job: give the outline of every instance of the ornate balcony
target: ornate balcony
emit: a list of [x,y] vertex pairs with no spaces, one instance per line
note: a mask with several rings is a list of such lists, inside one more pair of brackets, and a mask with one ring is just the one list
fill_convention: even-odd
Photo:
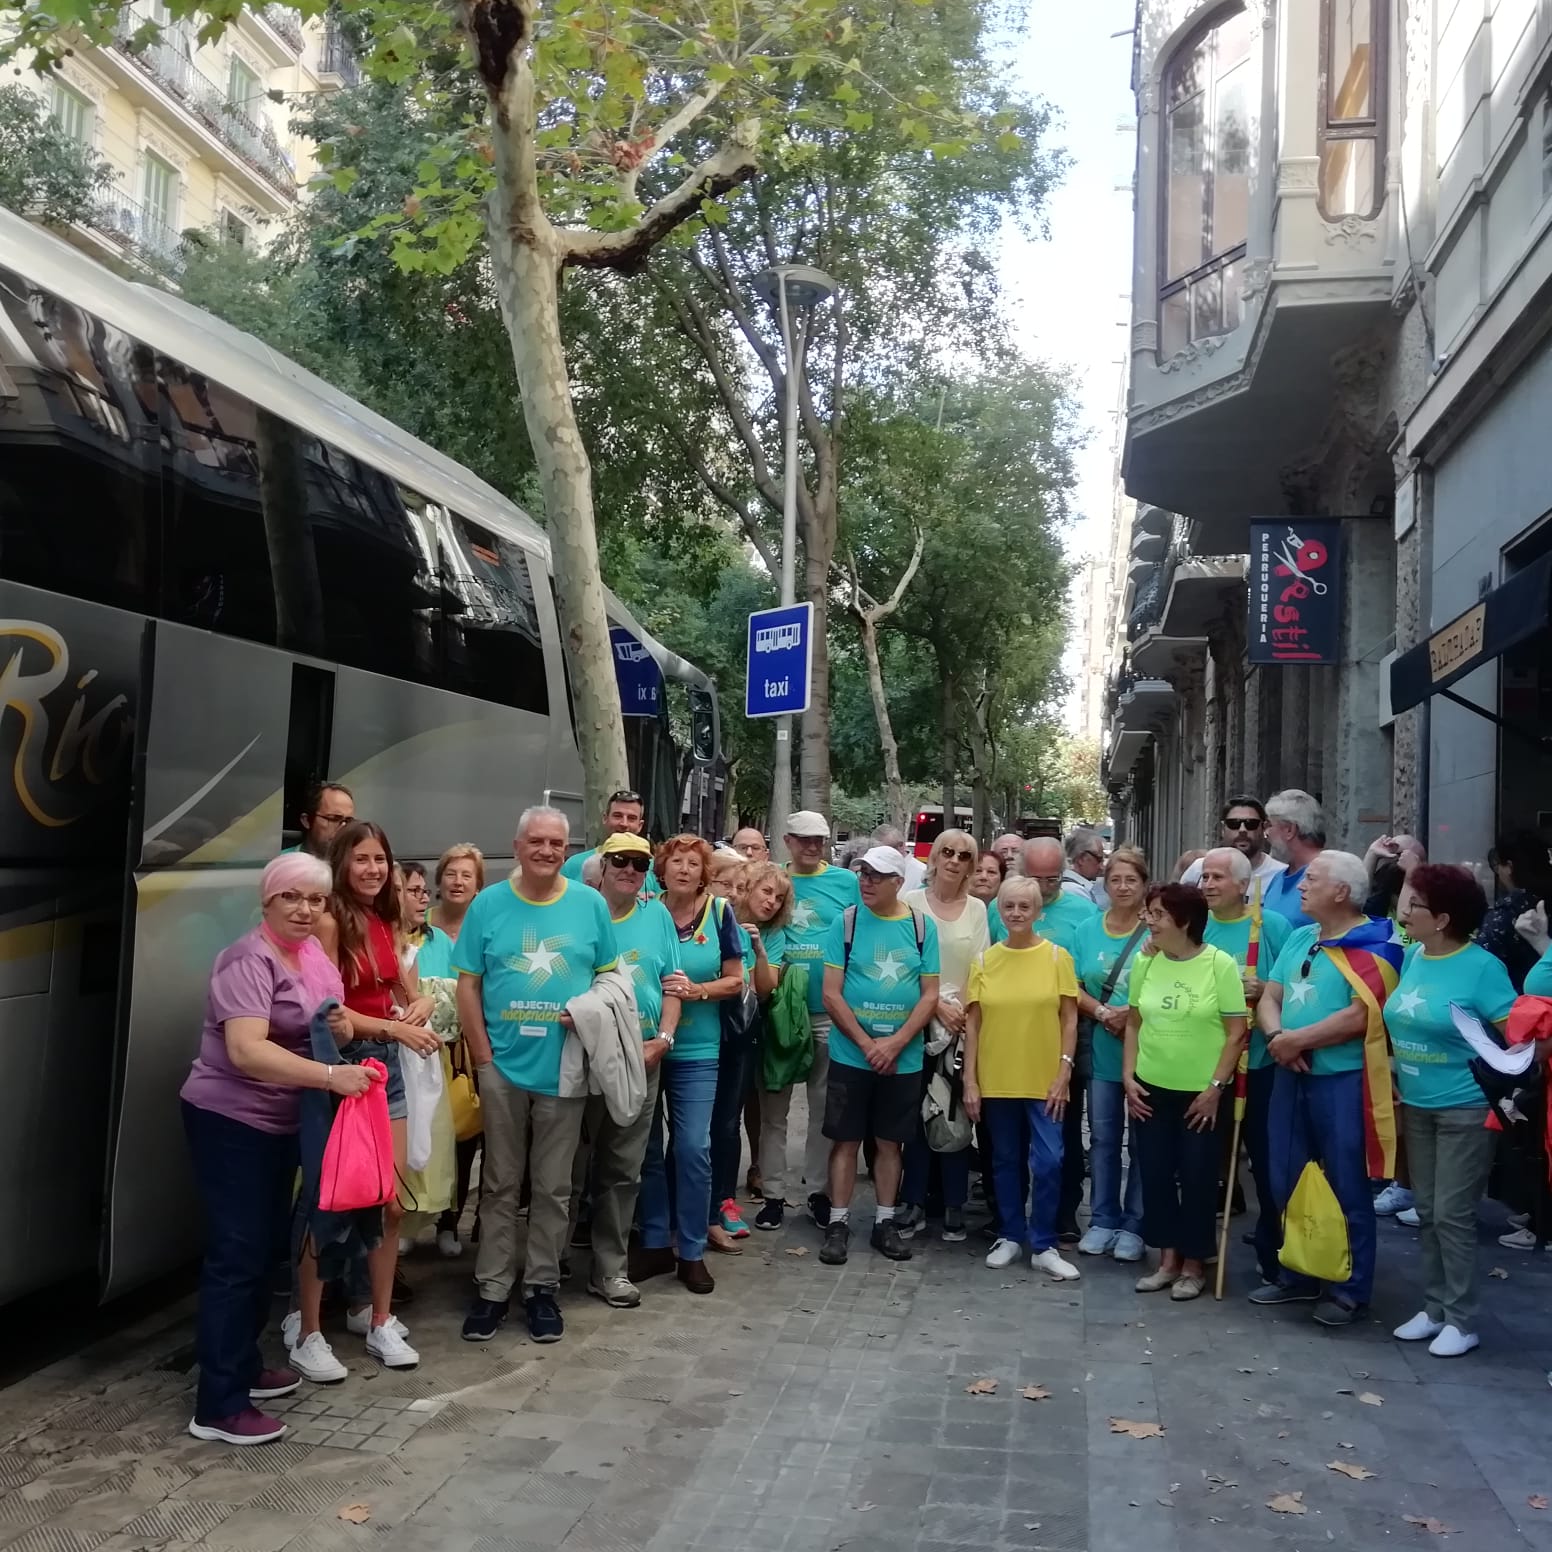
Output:
[[137,201],[114,188],[97,191],[91,198],[86,224],[123,251],[175,276],[183,271],[185,263],[183,237]]

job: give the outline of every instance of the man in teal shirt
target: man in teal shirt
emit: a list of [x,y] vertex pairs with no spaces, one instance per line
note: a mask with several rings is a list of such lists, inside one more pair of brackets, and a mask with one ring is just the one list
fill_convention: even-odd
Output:
[[1285,916],[1262,909],[1256,971],[1246,970],[1254,911],[1244,901],[1255,871],[1249,857],[1233,846],[1211,850],[1201,859],[1200,886],[1210,911],[1203,942],[1230,954],[1241,968],[1247,1002],[1253,1014],[1247,1062],[1244,1132],[1258,1200],[1259,1217],[1252,1235],[1263,1281],[1276,1282],[1280,1268],[1277,1255],[1281,1242],[1279,1214],[1273,1204],[1269,1165],[1268,1117],[1277,1067],[1270,1056],[1256,1011],[1267,979],[1293,929]]
[[490,1341],[505,1318],[518,1264],[517,1214],[525,1170],[531,1175],[531,1198],[524,1275],[524,1296],[530,1335],[538,1343],[560,1340],[564,1327],[556,1297],[568,1226],[572,1163],[581,1132],[585,1100],[559,1097],[561,1054],[570,1018],[565,1005],[617,961],[617,950],[609,912],[600,894],[560,875],[570,829],[565,814],[549,807],[533,807],[519,819],[514,851],[521,872],[481,891],[470,904],[454,951],[459,1019],[478,1078],[484,1134],[481,1186],[481,1238],[476,1269],[477,1294],[463,1325],[464,1340]]
[[[793,909],[786,936],[786,963],[804,965],[808,974],[807,1001],[814,1042],[814,1059],[806,1082],[809,1117],[803,1165],[810,1211],[821,1230],[828,1226],[830,1202],[827,1192],[829,1148],[822,1131],[828,1069],[831,1020],[824,1003],[824,950],[829,928],[845,909],[862,903],[856,874],[825,862],[831,831],[822,813],[798,810],[787,818],[784,839],[790,860],[788,870],[793,890]],[[762,1124],[784,1132],[792,1094],[790,1089],[762,1095]],[[775,1197],[782,1182],[765,1176],[766,1195]]]
[[[605,837],[617,834],[644,835],[644,804],[639,792],[622,788],[609,796],[603,818]],[[599,855],[599,847],[577,852],[567,858],[561,870],[564,877],[583,883],[583,867],[588,860]],[[642,899],[655,899],[663,892],[649,863],[641,891]]]
[[[1022,873],[1039,885],[1042,911],[1032,924],[1034,932],[1068,951],[1078,961],[1078,929],[1094,919],[1099,909],[1093,902],[1062,890],[1066,860],[1063,845],[1052,837],[1026,840],[1022,850]],[[1083,1081],[1073,1084],[1063,1120],[1063,1165],[1058,1217],[1059,1244],[1074,1245],[1080,1240],[1076,1213],[1083,1196],[1086,1157],[1083,1141],[1083,1123],[1090,1069],[1088,1051],[1079,1051],[1077,1076]],[[995,925],[998,942],[1007,937],[999,916]]]
[[878,1210],[870,1244],[885,1257],[898,1261],[912,1257],[894,1222],[903,1164],[902,1147],[917,1136],[922,1092],[923,1031],[936,1009],[940,966],[936,926],[930,917],[900,903],[906,858],[891,846],[875,846],[863,856],[859,870],[861,907],[848,907],[828,928],[824,952],[823,1001],[832,1022],[823,1132],[832,1144],[829,1161],[829,1219],[820,1258],[827,1265],[844,1265],[848,1254],[850,1206],[861,1144],[871,1139],[876,1147],[872,1170]]

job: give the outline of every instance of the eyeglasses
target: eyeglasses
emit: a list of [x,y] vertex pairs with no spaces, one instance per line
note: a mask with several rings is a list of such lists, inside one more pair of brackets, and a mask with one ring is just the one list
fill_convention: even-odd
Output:
[[618,804],[629,804],[642,805],[643,800],[638,792],[628,789],[620,789],[611,794],[607,801],[609,807]]
[[885,872],[878,871],[863,864],[858,869],[859,880],[876,882],[886,878],[899,877],[893,871]]
[[411,896],[422,898],[429,898],[430,891],[424,883],[405,885],[405,893]]
[[311,893],[305,894],[292,890],[285,890],[277,893],[272,899],[277,899],[289,909],[303,903],[313,910],[322,910],[327,906],[328,898],[325,894]]
[[1231,818],[1224,819],[1223,824],[1224,828],[1236,830],[1247,831],[1260,828],[1264,822],[1258,818]]
[[312,816],[315,825],[341,826],[350,822],[354,815],[349,814],[340,814],[318,813]]
[[640,854],[619,853],[609,855],[604,859],[606,863],[618,870],[632,870],[644,875],[650,866],[652,859]]
[[975,855],[974,850],[949,847],[945,846],[939,854],[945,859],[969,862]]

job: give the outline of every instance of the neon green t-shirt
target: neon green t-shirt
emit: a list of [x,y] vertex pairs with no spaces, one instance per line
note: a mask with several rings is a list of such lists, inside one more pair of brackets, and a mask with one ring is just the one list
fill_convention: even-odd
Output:
[[1207,1088],[1220,1059],[1227,1036],[1223,1018],[1248,1013],[1238,967],[1233,958],[1221,950],[1207,946],[1189,960],[1173,960],[1160,953],[1140,959],[1131,976],[1129,1003],[1141,1014],[1136,1071],[1138,1081],[1176,1091],[1198,1093]]

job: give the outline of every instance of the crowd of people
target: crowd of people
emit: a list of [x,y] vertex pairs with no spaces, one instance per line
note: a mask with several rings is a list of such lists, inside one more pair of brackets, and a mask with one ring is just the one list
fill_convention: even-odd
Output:
[[[208,1220],[198,1314],[195,1437],[240,1444],[271,1442],[285,1431],[258,1403],[348,1374],[322,1329],[331,1298],[374,1360],[392,1369],[419,1361],[397,1309],[410,1296],[397,1262],[423,1232],[450,1259],[476,1241],[464,1340],[492,1340],[518,1301],[532,1341],[560,1341],[572,1245],[591,1244],[586,1290],[616,1309],[636,1306],[649,1279],[671,1276],[696,1296],[716,1290],[707,1254],[738,1254],[752,1230],[739,1204],[740,1165],[756,1231],[778,1232],[800,1206],[821,1232],[818,1260],[839,1267],[852,1257],[854,1187],[864,1167],[874,1190],[870,1251],[902,1262],[932,1220],[946,1243],[966,1241],[973,1195],[988,1209],[986,1264],[1077,1280],[1085,1257],[1137,1266],[1136,1291],[1192,1301],[1224,1274],[1241,1132],[1256,1196],[1254,1305],[1308,1302],[1324,1327],[1361,1319],[1374,1289],[1378,1214],[1406,1213],[1423,1241],[1421,1307],[1394,1335],[1450,1358],[1477,1347],[1476,1211],[1504,1150],[1453,1008],[1502,1033],[1521,994],[1552,994],[1543,842],[1510,835],[1496,852],[1497,902],[1467,868],[1430,864],[1414,837],[1382,837],[1364,857],[1328,848],[1317,800],[1297,790],[1225,804],[1219,846],[1181,858],[1162,880],[1141,852],[1078,828],[1066,840],[942,831],[924,862],[886,825],[846,865],[832,862],[829,822],[812,810],[787,817],[780,865],[757,828],[717,846],[688,833],[649,843],[639,794],[612,795],[597,848],[573,852],[566,815],[542,805],[524,811],[499,879],[474,846],[452,845],[432,868],[395,859],[389,839],[336,783],[321,786],[301,817],[302,844],[263,871],[259,923],[216,959],[198,1055],[182,1091],[183,1117]],[[398,1188],[380,1208],[324,1211],[320,1180],[335,1105],[383,1087]],[[1325,1286],[1282,1263],[1284,1210],[1310,1160],[1322,1169],[1346,1227],[1348,1275]],[[1523,1211],[1504,1244],[1542,1243],[1543,1165],[1494,1187]],[[279,1258],[291,1269],[286,1367],[265,1368],[260,1347]],[[807,1094],[806,1135],[792,1138],[792,1096]]]

